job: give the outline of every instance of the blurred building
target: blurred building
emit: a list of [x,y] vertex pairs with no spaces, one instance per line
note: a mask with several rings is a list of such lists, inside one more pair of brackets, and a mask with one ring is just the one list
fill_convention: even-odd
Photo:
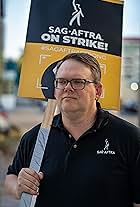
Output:
[[122,51],[122,65],[121,84],[121,97],[122,103],[134,102],[138,102],[139,95],[138,94],[139,90],[140,74],[140,38],[124,38],[123,41],[122,46],[123,44]]
[[[3,56],[4,44],[4,27],[5,5],[6,1],[0,0],[0,104],[7,109],[11,109],[15,107],[15,97],[14,93],[15,89],[15,81],[14,83],[15,78],[15,74],[12,69],[13,69],[12,66],[15,64],[11,64],[11,71],[10,69],[9,71],[5,70],[5,65]],[[7,64],[8,66],[8,63]]]
[[3,6],[3,2],[4,1],[0,0],[0,95],[2,92],[2,80],[3,66],[3,49],[4,45],[3,44],[4,40],[3,38],[4,34],[3,36],[4,31],[2,30],[4,30],[3,19],[4,15]]

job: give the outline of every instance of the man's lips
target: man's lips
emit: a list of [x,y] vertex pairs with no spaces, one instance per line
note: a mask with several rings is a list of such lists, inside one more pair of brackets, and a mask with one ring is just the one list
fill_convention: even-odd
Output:
[[67,99],[77,99],[75,97],[67,96],[65,97],[63,97],[62,100]]

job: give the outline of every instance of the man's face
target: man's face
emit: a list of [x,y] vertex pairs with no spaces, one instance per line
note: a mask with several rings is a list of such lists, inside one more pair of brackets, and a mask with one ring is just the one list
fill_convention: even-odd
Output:
[[[57,102],[59,108],[62,113],[65,112],[78,112],[76,111],[83,112],[87,112],[95,110],[96,106],[96,102],[95,97],[99,98],[100,97],[102,88],[100,83],[96,87],[94,83],[85,84],[85,88],[81,90],[76,90],[71,87],[70,83],[68,83],[66,87],[63,89],[55,89],[55,95]],[[62,78],[67,80],[76,79],[84,79],[94,81],[90,70],[86,65],[78,61],[71,59],[64,61],[59,68],[57,74],[56,73],[56,78]]]

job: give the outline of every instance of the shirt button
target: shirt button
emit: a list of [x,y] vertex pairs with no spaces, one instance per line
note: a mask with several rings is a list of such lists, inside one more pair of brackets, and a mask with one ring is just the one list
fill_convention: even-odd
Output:
[[77,148],[77,144],[74,144],[73,147],[74,148],[76,149]]
[[72,138],[72,136],[73,135],[69,134],[69,138]]

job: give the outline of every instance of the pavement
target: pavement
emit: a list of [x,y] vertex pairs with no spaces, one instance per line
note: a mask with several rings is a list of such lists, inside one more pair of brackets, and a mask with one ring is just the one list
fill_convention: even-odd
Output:
[[9,112],[9,121],[10,123],[15,125],[20,128],[20,129],[23,133],[28,130],[35,125],[41,122],[43,118],[43,111],[41,111],[41,109],[37,107],[33,106],[34,107],[30,106],[32,107],[19,107],[17,108],[13,111]]
[[[40,110],[40,108],[34,107],[30,106],[32,107],[18,107],[13,111],[9,112],[9,119],[10,123],[15,125],[20,128],[21,132],[22,133],[23,133],[28,130],[35,125],[41,122],[43,118],[43,111]],[[1,168],[0,173],[0,207],[19,207],[19,201],[16,200],[7,195],[4,191],[3,182],[4,184],[5,175],[7,170],[7,166],[8,166],[12,159],[12,157],[4,157],[2,153],[0,151],[0,164]],[[114,114],[136,125],[138,125],[138,118],[136,115],[122,114],[118,113],[120,112],[111,112]],[[15,149],[16,151],[16,147],[15,145]]]

